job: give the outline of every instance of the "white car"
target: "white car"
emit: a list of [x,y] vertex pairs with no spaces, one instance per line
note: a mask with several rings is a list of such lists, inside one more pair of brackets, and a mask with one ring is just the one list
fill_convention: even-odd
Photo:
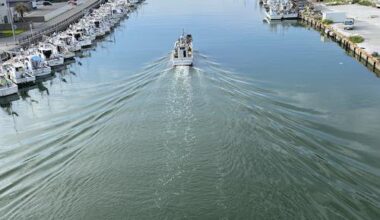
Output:
[[344,29],[347,30],[353,30],[354,28],[354,20],[355,22],[354,18],[346,18],[344,22]]

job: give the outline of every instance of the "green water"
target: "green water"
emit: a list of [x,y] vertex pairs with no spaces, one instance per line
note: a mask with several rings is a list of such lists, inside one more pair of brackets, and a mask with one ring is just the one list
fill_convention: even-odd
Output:
[[[319,33],[296,22],[263,23],[263,14],[257,2],[248,0],[177,0],[148,0],[109,36],[53,77],[24,90],[11,102],[1,100],[0,123],[0,219],[9,219],[378,219],[380,214],[380,80],[333,42],[322,40]],[[171,68],[169,52],[183,28],[194,35],[195,65],[191,68]]]

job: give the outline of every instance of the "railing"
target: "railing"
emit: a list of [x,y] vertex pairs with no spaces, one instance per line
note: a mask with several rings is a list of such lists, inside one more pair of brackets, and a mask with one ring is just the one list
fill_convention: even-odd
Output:
[[20,37],[18,39],[18,44],[23,47],[37,42],[41,40],[44,36],[52,34],[52,33],[61,31],[65,29],[75,22],[79,20],[80,18],[84,16],[89,9],[96,7],[102,2],[98,1],[97,1],[95,2],[79,12],[77,14],[58,24],[53,25],[40,30],[26,36]]

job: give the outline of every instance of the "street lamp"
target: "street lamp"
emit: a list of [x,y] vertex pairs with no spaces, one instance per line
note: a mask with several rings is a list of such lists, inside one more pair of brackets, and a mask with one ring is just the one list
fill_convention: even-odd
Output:
[[6,2],[8,9],[8,16],[10,17],[11,25],[13,36],[14,44],[16,45],[15,31],[14,29],[13,18],[13,14],[11,9],[9,5],[9,1],[7,0]]

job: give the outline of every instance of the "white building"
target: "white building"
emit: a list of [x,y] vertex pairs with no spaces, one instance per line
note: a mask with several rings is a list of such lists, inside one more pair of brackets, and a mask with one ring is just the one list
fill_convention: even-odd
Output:
[[6,0],[0,0],[0,24],[5,23],[9,23],[10,21],[8,13],[8,8]]

